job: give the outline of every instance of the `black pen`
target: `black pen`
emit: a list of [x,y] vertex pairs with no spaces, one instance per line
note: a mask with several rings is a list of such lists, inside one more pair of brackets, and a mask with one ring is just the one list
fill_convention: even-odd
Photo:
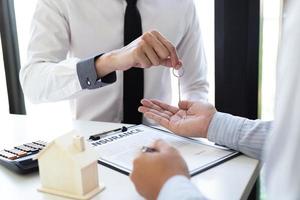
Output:
[[145,146],[143,146],[141,150],[143,154],[144,153],[147,153],[145,152],[149,153],[153,152],[157,152],[157,150],[153,148]]
[[111,130],[97,134],[90,136],[89,139],[95,141],[95,140],[99,140],[101,137],[102,136],[106,135],[105,136],[110,133],[116,132],[120,131],[125,132],[129,129],[127,127],[123,126],[123,127]]

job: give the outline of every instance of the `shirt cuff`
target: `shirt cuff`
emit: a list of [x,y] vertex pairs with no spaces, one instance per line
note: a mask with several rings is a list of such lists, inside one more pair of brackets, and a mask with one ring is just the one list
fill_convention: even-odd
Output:
[[191,182],[187,177],[180,175],[176,175],[178,176],[174,176],[167,180],[167,181],[163,186],[158,196],[157,200],[171,200],[176,199],[187,200],[199,200],[206,199],[199,191]]
[[239,135],[241,131],[240,131],[246,119],[246,118],[239,117],[224,113],[218,112],[216,112],[210,124],[208,131],[208,140],[209,140],[216,143],[216,144],[225,146],[229,148],[237,150],[238,149]]
[[95,67],[95,59],[103,55],[103,54],[84,60],[81,61],[77,63],[77,73],[80,84],[82,89],[96,89],[115,82],[116,80],[116,72],[113,72],[101,78],[98,78]]

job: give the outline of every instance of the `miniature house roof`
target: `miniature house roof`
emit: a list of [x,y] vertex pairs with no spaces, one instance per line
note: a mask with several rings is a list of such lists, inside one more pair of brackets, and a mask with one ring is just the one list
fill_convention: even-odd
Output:
[[71,158],[78,167],[84,167],[90,164],[99,158],[96,152],[93,148],[88,142],[84,142],[84,150],[80,150],[76,145],[74,139],[74,137],[78,137],[79,133],[75,131],[70,132],[59,137],[50,143],[37,155],[37,159],[39,159],[43,156],[46,156],[46,152],[51,148],[56,148],[60,149],[58,150],[63,152]]

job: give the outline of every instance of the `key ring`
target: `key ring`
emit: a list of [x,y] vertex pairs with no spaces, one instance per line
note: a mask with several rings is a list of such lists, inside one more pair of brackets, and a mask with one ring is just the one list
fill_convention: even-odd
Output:
[[[184,69],[181,67],[179,70],[175,70],[175,68],[173,68],[172,72],[175,77],[180,78],[184,75]],[[178,73],[175,72],[177,71]]]

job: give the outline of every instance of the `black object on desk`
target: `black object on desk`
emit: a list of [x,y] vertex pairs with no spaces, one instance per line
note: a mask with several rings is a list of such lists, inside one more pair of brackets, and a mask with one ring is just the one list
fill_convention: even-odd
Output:
[[99,140],[101,137],[102,136],[106,136],[108,134],[118,132],[118,131],[125,132],[129,129],[128,128],[124,126],[120,127],[122,128],[119,128],[111,130],[97,134],[93,135],[92,135],[88,138],[93,141]]
[[9,149],[5,149],[0,151],[0,164],[11,170],[12,170],[20,174],[25,174],[39,170],[38,169],[38,161],[33,159],[39,151],[41,151],[47,144],[46,142],[42,141],[35,141],[37,142],[28,143]]

